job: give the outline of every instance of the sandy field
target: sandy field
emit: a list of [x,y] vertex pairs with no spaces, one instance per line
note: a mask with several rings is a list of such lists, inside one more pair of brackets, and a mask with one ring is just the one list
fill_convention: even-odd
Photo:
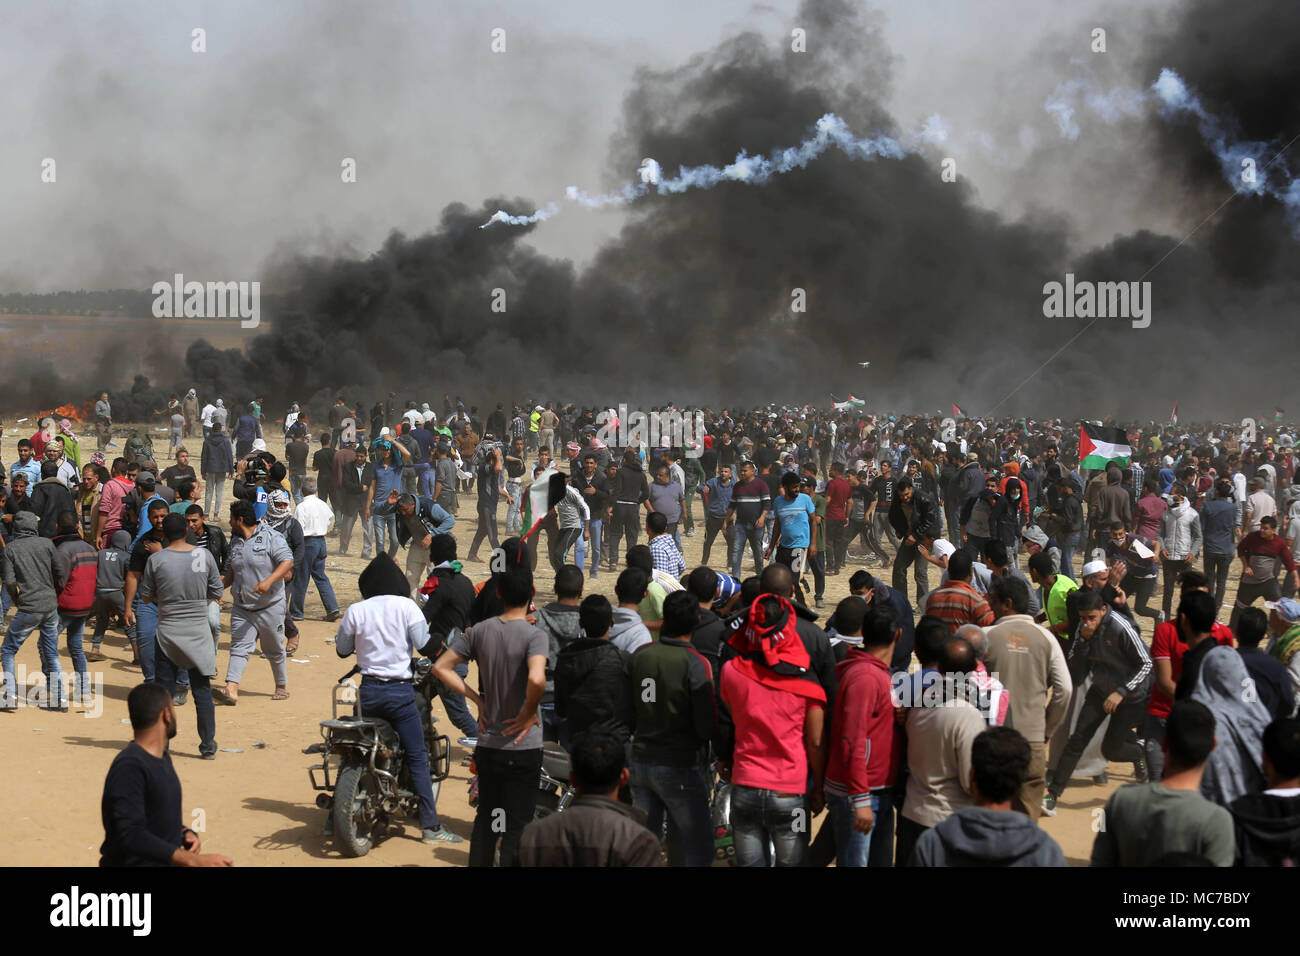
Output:
[[[469,845],[423,846],[414,820],[358,860],[344,859],[320,830],[327,812],[317,808],[306,768],[321,759],[302,750],[321,740],[318,722],[331,716],[331,686],[352,664],[337,657],[331,642],[336,626],[324,621],[325,610],[313,586],[308,590],[300,646],[289,668],[290,700],[272,702],[273,683],[269,665],[257,655],[250,659],[237,707],[217,707],[217,759],[200,760],[193,703],[180,709],[180,730],[172,745],[175,767],[182,783],[187,824],[201,832],[205,851],[225,853],[241,866],[335,866],[466,865]],[[8,773],[6,808],[8,835],[0,852],[0,865],[96,865],[103,835],[100,808],[103,778],[114,756],[132,737],[126,717],[126,695],[142,679],[122,631],[110,629],[102,649],[109,659],[89,667],[103,682],[102,715],[75,707],[65,714],[22,707],[14,714],[0,714],[0,747]],[[1087,865],[1093,838],[1092,814],[1118,786],[1132,781],[1132,766],[1111,764],[1106,787],[1076,780],[1061,797],[1056,818],[1042,818],[1042,826],[1059,842],[1072,865]],[[467,803],[468,752],[455,743],[458,734],[436,702],[433,709],[440,731],[452,737],[452,769],[439,794],[438,811],[445,825],[468,838],[474,817]],[[343,608],[360,598],[355,581],[364,564],[359,558],[361,534],[355,531],[350,557],[336,557],[337,539],[331,536],[327,571]],[[475,530],[475,494],[462,495],[455,534],[463,556]],[[824,616],[848,593],[848,575],[859,566],[851,560],[848,573],[827,578]],[[683,538],[687,567],[700,563],[703,539],[702,508],[696,499],[697,535]],[[36,634],[30,636],[15,661],[31,675],[41,674]],[[537,573],[538,605],[552,599],[552,573],[544,556]],[[228,648],[229,601],[225,602],[218,670],[223,678]],[[603,573],[587,589],[613,598],[614,575]],[[487,576],[487,564],[466,564],[466,572],[477,582]],[[65,675],[73,668],[62,639],[60,653]],[[1224,607],[1230,608],[1235,588],[1235,570]],[[283,442],[277,436],[268,443],[279,454]],[[718,540],[710,564],[720,568]],[[504,531],[504,502],[498,525]]]

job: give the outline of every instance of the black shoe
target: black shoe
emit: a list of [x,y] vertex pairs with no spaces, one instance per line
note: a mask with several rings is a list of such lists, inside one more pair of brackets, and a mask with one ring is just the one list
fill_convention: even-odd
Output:
[[1101,773],[1093,776],[1092,780],[1095,785],[1104,786],[1108,784],[1109,780],[1108,773],[1104,771]]
[[1145,761],[1142,757],[1133,763],[1136,782],[1141,783],[1145,783],[1149,781],[1149,772]]
[[182,688],[175,691],[172,696],[174,706],[184,706],[188,699],[188,689]]

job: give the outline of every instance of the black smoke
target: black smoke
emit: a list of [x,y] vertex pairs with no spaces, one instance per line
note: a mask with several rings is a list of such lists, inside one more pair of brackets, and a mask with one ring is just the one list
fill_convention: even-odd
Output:
[[[303,259],[278,268],[267,281],[282,292],[269,332],[242,353],[195,343],[185,356],[186,384],[235,403],[263,393],[272,406],[305,401],[319,415],[337,394],[369,400],[390,390],[428,400],[444,392],[464,393],[486,407],[498,400],[551,397],[587,403],[824,401],[853,391],[877,408],[932,411],[956,401],[976,413],[1163,419],[1176,400],[1185,418],[1241,415],[1281,401],[1284,385],[1244,343],[1277,341],[1289,328],[1300,249],[1276,201],[1240,196],[1190,237],[1137,232],[1080,255],[1070,255],[1068,220],[1045,217],[1012,222],[980,207],[967,184],[943,182],[933,156],[858,163],[832,151],[804,169],[757,187],[737,184],[637,202],[625,227],[584,269],[538,254],[527,242],[534,227],[480,226],[494,211],[533,212],[531,200],[491,198],[476,206],[449,205],[434,232],[413,238],[394,233],[369,259]],[[673,71],[642,71],[624,106],[623,127],[611,145],[610,181],[631,179],[642,157],[655,157],[670,176],[679,164],[727,163],[743,148],[754,154],[797,143],[824,112],[837,112],[858,133],[900,131],[882,105],[891,60],[871,19],[845,0],[808,0],[796,19],[817,41],[799,55],[756,33],[737,36]],[[1153,42],[1146,86],[1170,65],[1215,108],[1237,115],[1252,138],[1279,140],[1300,114],[1297,13],[1285,3],[1261,4],[1283,18],[1243,17],[1231,0],[1204,0]],[[1043,284],[1068,272],[1097,281],[1151,280],[1155,299],[1152,327],[1136,331],[1125,320],[1101,319],[1061,351],[1086,321],[1043,318]],[[1230,192],[1192,126],[1151,116],[1160,148],[1139,161],[1158,164],[1186,183],[1186,202],[1207,214]],[[1116,177],[1135,159],[1118,142],[1113,159]],[[806,294],[807,312],[790,311],[795,289]],[[491,310],[496,290],[504,291],[505,312]]]

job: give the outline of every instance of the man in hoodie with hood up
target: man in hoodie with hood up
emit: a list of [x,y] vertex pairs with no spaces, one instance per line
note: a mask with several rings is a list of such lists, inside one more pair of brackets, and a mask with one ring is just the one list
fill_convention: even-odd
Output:
[[[112,534],[109,546],[98,551],[95,590],[95,624],[92,639],[92,648],[86,659],[91,662],[100,662],[106,659],[100,649],[112,613],[123,614],[125,608],[123,591],[130,557],[131,534],[120,528]],[[134,652],[136,644],[134,627],[127,627],[127,637]]]
[[87,659],[84,653],[82,641],[86,620],[94,606],[98,550],[81,538],[77,515],[69,510],[58,515],[56,533],[52,540],[68,571],[66,580],[58,595],[59,627],[67,632],[67,646],[77,675],[76,700],[85,704],[89,688],[87,677]]
[[399,736],[418,797],[422,839],[425,844],[462,843],[464,839],[441,826],[436,810],[422,718],[413,685],[412,657],[428,643],[428,625],[418,606],[409,596],[409,585],[401,570],[387,553],[381,553],[370,562],[357,580],[363,600],[350,606],[339,626],[335,646],[340,659],[356,654],[362,677],[359,698],[363,714],[388,720]]
[[538,610],[535,626],[547,635],[548,645],[546,676],[546,687],[540,707],[543,724],[544,740],[559,740],[559,729],[555,723],[555,670],[559,653],[581,636],[579,608],[584,585],[583,572],[574,565],[562,565],[555,576],[554,587],[557,599]]
[[[57,595],[67,581],[68,569],[51,540],[37,535],[37,515],[21,511],[13,517],[14,538],[5,548],[3,563],[3,582],[15,603],[16,611],[0,648],[5,680],[4,695],[0,711],[12,712],[17,710],[17,685],[14,672],[14,657],[33,630],[40,629],[39,649],[47,688],[62,688],[62,672],[57,650],[58,628]],[[66,706],[51,700],[50,706],[66,710]]]
[[1020,791],[1031,760],[1030,745],[1020,733],[1008,727],[995,727],[982,732],[971,744],[970,792],[974,803],[957,811],[920,836],[911,863],[916,866],[1035,867],[1063,867],[1068,865],[1060,846],[1028,817],[1012,809],[1012,802]]
[[[428,641],[420,648],[422,655],[437,660],[450,640],[469,626],[476,597],[473,583],[462,572],[462,565],[457,559],[457,544],[452,534],[441,533],[433,536],[428,551],[432,569],[420,589],[424,615],[428,625]],[[468,708],[464,696],[440,683],[439,695],[448,718],[461,731],[460,746],[471,748],[476,745],[478,725]],[[468,676],[468,665],[462,661],[454,669],[463,680]],[[428,711],[425,706],[421,712],[422,720]]]

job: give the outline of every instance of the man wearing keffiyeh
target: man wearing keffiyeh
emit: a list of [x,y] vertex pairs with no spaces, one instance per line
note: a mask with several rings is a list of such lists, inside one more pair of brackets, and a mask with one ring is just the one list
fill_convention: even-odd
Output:
[[[283,535],[292,552],[294,568],[288,580],[307,573],[304,566],[305,550],[305,539],[302,527],[290,511],[290,498],[288,492],[279,487],[268,494],[266,511],[261,522]],[[285,616],[286,654],[292,656],[297,650],[299,643],[299,633],[291,613],[291,601],[285,601]]]
[[822,787],[825,765],[824,722],[827,694],[812,676],[812,657],[797,633],[795,608],[787,599],[765,592],[753,602],[743,625],[735,631],[728,644],[737,655],[722,664],[719,693],[729,710],[735,729],[732,769],[732,810],[737,866],[771,866],[770,853],[774,851],[776,866],[800,866],[807,843],[808,813],[819,814],[824,806]]

